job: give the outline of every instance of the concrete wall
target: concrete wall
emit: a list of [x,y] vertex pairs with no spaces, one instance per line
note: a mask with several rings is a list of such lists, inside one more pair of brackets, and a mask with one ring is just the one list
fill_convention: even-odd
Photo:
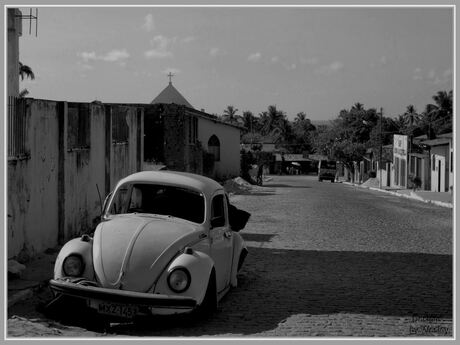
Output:
[[215,162],[215,177],[221,179],[238,176],[240,173],[240,131],[238,128],[231,126],[222,124],[207,118],[199,117],[198,120],[198,138],[202,145],[204,150],[208,150],[208,141],[212,135],[216,135],[220,142],[220,161]]
[[112,190],[120,179],[136,171],[142,171],[143,156],[139,155],[143,152],[143,142],[142,138],[143,134],[143,121],[142,114],[138,113],[138,109],[134,107],[115,105],[110,105],[110,111],[112,114],[118,111],[126,115],[124,115],[128,128],[129,135],[127,141],[123,142],[115,142],[112,136],[109,141],[111,144],[111,161],[110,165],[111,169],[110,174],[110,190]]
[[8,28],[7,41],[7,60],[8,88],[7,92],[8,96],[17,96],[19,92],[19,38],[22,34],[22,21],[20,17],[21,11],[10,7],[7,11],[7,22]]
[[[131,173],[141,170],[143,159],[143,112],[136,107],[128,107],[115,105],[105,106],[101,104],[83,104],[87,108],[88,126],[85,132],[78,134],[85,136],[85,145],[77,148],[69,138],[78,132],[69,117],[69,108],[74,109],[82,104],[27,99],[25,136],[28,153],[25,158],[8,158],[8,259],[19,255],[31,256],[48,248],[53,247],[83,233],[92,231],[97,224],[101,206],[98,188],[103,201],[105,195],[116,183],[119,179]],[[128,126],[128,136],[125,144],[113,143],[111,139],[112,126],[111,115],[113,109],[121,106],[126,113],[126,122]]]
[[7,184],[8,197],[7,208],[7,225],[8,257],[15,256],[23,250],[27,252],[40,251],[56,245],[58,240],[58,186],[59,152],[58,141],[57,102],[39,101],[28,100],[26,110],[26,145],[30,159],[8,159]]
[[[101,188],[105,185],[104,163],[105,127],[105,115],[103,106],[91,106],[88,115],[90,117],[89,144],[89,148],[80,148],[74,149],[69,147],[68,140],[63,140],[64,146],[64,184],[62,193],[64,200],[64,221],[62,239],[68,239],[76,236],[79,234],[89,232],[97,225],[98,217],[100,214],[100,204],[96,184]],[[64,138],[68,138],[70,130],[68,120],[68,110],[69,104],[64,104]]]

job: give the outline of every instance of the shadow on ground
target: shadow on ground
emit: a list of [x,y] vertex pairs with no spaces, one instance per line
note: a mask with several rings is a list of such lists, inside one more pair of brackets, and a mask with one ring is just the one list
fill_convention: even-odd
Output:
[[[250,247],[248,256],[239,277],[239,286],[231,291],[220,303],[220,310],[210,318],[204,319],[193,317],[163,317],[138,321],[134,323],[122,323],[114,324],[109,327],[106,319],[99,320],[90,314],[78,313],[78,308],[72,305],[64,307],[65,319],[61,317],[60,321],[67,324],[107,333],[111,335],[156,336],[174,337],[179,336],[210,336],[228,334],[250,335],[275,329],[287,318],[299,314],[321,315],[343,313],[403,317],[424,316],[452,319],[452,256],[411,253],[312,251],[263,248]],[[270,236],[258,237],[257,241],[268,241]]]
[[249,335],[275,329],[284,320],[296,314],[325,314],[348,313],[387,316],[410,317],[415,315],[434,316],[441,318],[452,318],[452,256],[402,253],[330,252],[272,249],[251,247],[245,266],[240,276],[238,288],[232,290],[221,303],[221,311],[208,320],[179,320],[179,324],[164,321],[159,328],[151,324],[146,328],[140,324],[112,328],[112,332],[119,334],[175,336],[179,335],[192,336],[235,334]]

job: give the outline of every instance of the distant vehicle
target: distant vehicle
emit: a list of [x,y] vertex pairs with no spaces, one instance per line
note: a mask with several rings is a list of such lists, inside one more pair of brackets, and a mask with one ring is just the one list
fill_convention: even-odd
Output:
[[49,283],[56,297],[69,296],[85,300],[88,306],[101,314],[124,318],[132,318],[138,315],[162,315],[184,313],[195,311],[211,312],[217,308],[217,304],[230,288],[237,286],[237,275],[248,251],[239,231],[245,226],[250,214],[231,205],[222,186],[215,181],[195,174],[167,171],[144,171],[128,176],[120,181],[104,203],[102,221],[97,227],[93,236],[85,235],[67,242],[61,250],[55,262],[54,277]]
[[321,160],[319,161],[318,170],[318,179],[321,183],[324,180],[329,180],[332,182],[334,182],[336,174],[336,170],[337,166],[336,165],[336,161],[328,160]]

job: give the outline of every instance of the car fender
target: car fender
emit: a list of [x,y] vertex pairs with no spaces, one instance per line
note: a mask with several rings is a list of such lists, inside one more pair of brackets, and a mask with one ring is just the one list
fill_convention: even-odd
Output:
[[76,254],[81,256],[83,260],[84,264],[84,270],[82,276],[83,277],[90,280],[94,280],[94,273],[92,257],[92,248],[93,240],[87,235],[81,236],[83,237],[73,239],[67,242],[61,249],[56,259],[54,269],[54,279],[58,279],[65,276],[62,266],[64,261],[66,257],[72,254]]
[[247,252],[247,250],[246,246],[242,237],[239,233],[235,232],[233,232],[233,258],[231,272],[231,276],[230,283],[232,287],[236,287],[237,285],[237,281],[238,265],[240,257],[240,256],[243,250]]
[[[199,305],[203,301],[214,264],[213,260],[206,254],[200,251],[193,250],[189,253],[183,252],[173,259],[166,269],[163,271],[154,288],[154,293],[170,295],[176,295],[194,298]],[[171,271],[178,267],[182,267],[188,270],[190,274],[191,280],[189,288],[185,291],[181,293],[175,292],[168,287],[167,278]]]

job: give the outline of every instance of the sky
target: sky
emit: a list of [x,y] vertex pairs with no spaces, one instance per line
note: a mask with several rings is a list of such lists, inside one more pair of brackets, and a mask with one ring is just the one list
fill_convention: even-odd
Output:
[[[23,34],[20,40],[20,61],[33,69],[37,79],[21,81],[20,88],[28,88],[29,97],[63,101],[90,102],[96,100],[113,103],[150,103],[168,84],[168,73],[173,72],[172,83],[196,109],[220,115],[229,104],[238,109],[237,115],[248,110],[257,115],[272,105],[285,112],[291,121],[301,111],[312,121],[335,119],[342,109],[350,109],[357,101],[367,108],[383,109],[384,116],[392,117],[402,114],[411,103],[420,113],[438,91],[450,91],[453,87],[453,9],[436,7],[150,7],[39,7],[38,37],[33,27],[30,35],[28,22],[23,21]],[[21,8],[28,15],[29,8]]]

